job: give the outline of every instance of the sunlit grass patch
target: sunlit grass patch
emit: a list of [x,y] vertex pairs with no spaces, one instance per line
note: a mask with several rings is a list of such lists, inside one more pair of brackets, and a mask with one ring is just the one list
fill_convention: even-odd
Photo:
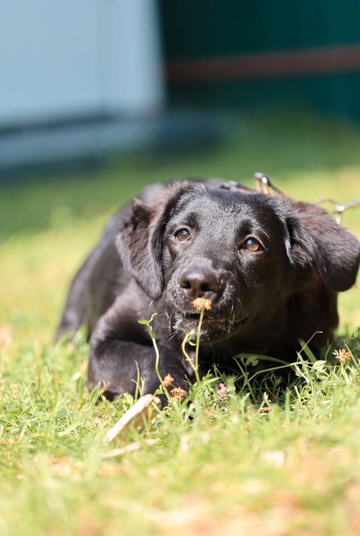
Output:
[[[190,524],[195,535],[198,526],[218,528],[268,525],[269,531],[279,527],[295,533],[317,526],[320,534],[329,530],[334,522],[344,534],[357,517],[357,502],[360,486],[359,456],[360,414],[359,390],[360,368],[355,352],[348,351],[352,360],[334,364],[299,360],[296,366],[300,375],[291,387],[274,398],[273,394],[256,387],[252,401],[247,390],[236,394],[232,379],[207,377],[191,391],[188,399],[155,415],[150,423],[140,429],[130,428],[108,445],[104,444],[104,437],[115,421],[129,409],[133,402],[130,396],[111,404],[105,400],[97,405],[100,389],[89,394],[84,388],[84,362],[87,344],[79,340],[76,344],[45,349],[17,382],[2,381],[1,450],[0,464],[5,485],[0,492],[1,523],[13,532],[19,529],[32,534],[69,534],[87,525],[96,527],[99,534],[113,530],[117,523],[121,523],[125,534],[165,532],[171,527],[180,534]],[[220,380],[228,386],[226,399],[218,395],[218,386]],[[11,377],[16,377],[16,363],[7,366]],[[23,516],[17,511],[20,500]]]
[[[340,325],[336,344],[324,350],[322,359],[316,362],[305,348],[293,368],[296,374],[287,389],[280,388],[278,376],[282,363],[266,360],[267,375],[254,377],[255,362],[263,356],[238,356],[231,378],[215,373],[190,386],[188,397],[171,398],[171,404],[138,427],[131,425],[108,444],[103,442],[110,429],[135,403],[129,395],[113,403],[102,399],[99,387],[90,394],[85,387],[89,346],[82,332],[70,344],[52,342],[69,280],[98,237],[107,216],[144,184],[181,176],[204,175],[238,179],[250,186],[253,172],[260,170],[269,174],[277,186],[294,197],[311,201],[330,196],[343,203],[360,196],[359,131],[320,120],[268,117],[252,118],[246,131],[212,152],[153,160],[132,157],[127,163],[122,161],[90,180],[69,180],[29,185],[20,190],[4,192],[0,200],[1,235],[5,237],[0,246],[0,533],[6,535],[140,535],[166,534],[179,535],[288,534],[359,534],[360,468],[360,341],[360,286],[340,296]],[[343,223],[360,238],[360,210],[346,213]],[[240,378],[244,382],[237,391],[234,383]]]

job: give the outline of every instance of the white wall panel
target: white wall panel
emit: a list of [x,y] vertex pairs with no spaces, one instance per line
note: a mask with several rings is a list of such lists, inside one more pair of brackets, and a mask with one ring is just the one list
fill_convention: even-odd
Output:
[[104,87],[107,105],[112,109],[116,109],[130,113],[138,113],[155,108],[161,104],[164,98],[163,79],[160,62],[160,44],[157,14],[152,0],[108,0],[103,3],[102,9],[103,23],[100,30],[104,33],[101,38],[103,49],[102,59]]
[[78,116],[105,111],[140,113],[159,105],[163,98],[163,88],[159,65],[159,46],[153,0],[0,0],[0,126],[11,124]]

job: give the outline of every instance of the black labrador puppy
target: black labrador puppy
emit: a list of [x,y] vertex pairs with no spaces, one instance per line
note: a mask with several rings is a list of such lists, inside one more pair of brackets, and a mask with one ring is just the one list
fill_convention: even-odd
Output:
[[338,323],[337,293],[348,289],[355,283],[360,261],[360,245],[358,240],[324,211],[315,205],[293,201],[285,196],[270,197],[262,193],[246,191],[234,183],[210,180],[203,182],[178,182],[166,186],[156,185],[145,190],[140,199],[119,211],[110,221],[103,236],[73,281],[57,336],[86,324],[92,337],[88,379],[89,386],[103,383],[106,397],[113,400],[123,393],[134,393],[139,368],[141,378],[145,378],[144,393],[152,393],[160,386],[155,370],[155,354],[147,327],[138,323],[158,312],[153,324],[160,353],[160,375],[172,375],[175,385],[188,390],[187,378],[193,381],[193,370],[181,352],[181,344],[186,334],[197,328],[200,313],[192,304],[197,297],[211,300],[211,310],[205,312],[201,333],[200,375],[206,374],[215,365],[225,371],[233,368],[233,357],[241,353],[255,353],[277,357],[290,362],[295,359],[300,340],[311,341],[310,346],[315,353],[331,339]]

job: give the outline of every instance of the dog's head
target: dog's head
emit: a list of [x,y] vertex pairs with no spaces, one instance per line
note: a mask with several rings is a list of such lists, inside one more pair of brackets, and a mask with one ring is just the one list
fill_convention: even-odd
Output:
[[202,341],[215,342],[242,332],[250,324],[258,323],[264,315],[268,318],[280,311],[289,296],[321,283],[334,291],[345,291],[354,284],[359,266],[360,248],[358,240],[320,208],[310,204],[296,203],[287,198],[272,198],[260,193],[246,193],[207,188],[205,184],[175,183],[160,197],[156,206],[149,206],[134,200],[131,217],[124,222],[117,243],[121,258],[140,287],[154,300],[163,295],[175,329],[182,335],[196,328],[199,318],[199,313],[192,302],[199,297],[211,300],[211,310],[204,315]]

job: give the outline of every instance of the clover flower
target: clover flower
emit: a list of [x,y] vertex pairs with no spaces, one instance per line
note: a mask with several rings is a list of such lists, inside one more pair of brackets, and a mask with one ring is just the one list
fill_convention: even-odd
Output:
[[211,300],[203,298],[195,298],[192,303],[195,308],[201,311],[203,310],[207,310],[207,311],[211,310],[212,303]]
[[218,387],[217,393],[222,399],[226,399],[227,397],[228,387],[226,386],[222,383],[220,383]]
[[335,355],[335,359],[336,359],[341,363],[343,363],[347,361],[350,361],[351,357],[351,355],[347,350],[343,349],[338,349],[333,352],[333,355]]
[[162,386],[166,388],[172,385],[174,378],[169,374],[167,374],[163,380],[162,382]]
[[179,387],[177,388],[173,388],[170,392],[170,393],[173,397],[181,402],[185,399],[184,398],[189,394],[187,392]]

